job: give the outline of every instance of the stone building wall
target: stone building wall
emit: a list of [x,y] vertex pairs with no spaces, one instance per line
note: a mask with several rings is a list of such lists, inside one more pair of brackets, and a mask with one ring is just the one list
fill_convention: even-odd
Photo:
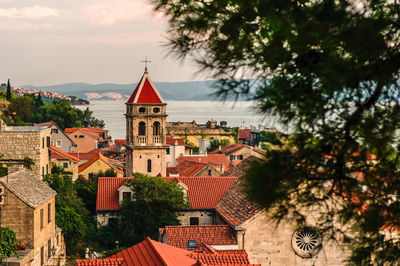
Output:
[[291,243],[291,239],[293,234],[296,229],[293,225],[283,220],[277,227],[275,222],[268,218],[265,213],[261,213],[239,226],[246,231],[237,231],[237,235],[239,248],[245,248],[249,257],[250,263],[265,265],[322,265],[328,265],[332,266],[340,265],[344,265],[342,260],[346,258],[344,246],[339,246],[336,242],[328,241],[328,239],[323,239],[323,246],[319,253],[314,258],[302,258],[294,253]]
[[224,167],[223,165],[219,167],[215,167],[209,164],[208,165],[197,173],[196,172],[195,176],[220,176],[224,171]]
[[195,217],[199,218],[199,225],[211,225],[215,224],[216,217],[215,212],[214,210],[182,210],[177,212],[177,217],[181,225],[190,225],[190,219],[191,217]]
[[[162,176],[166,176],[166,165],[167,167],[166,158],[166,149],[161,146],[158,148],[151,148],[149,147],[141,149],[134,149],[131,153],[131,159],[134,167],[132,172],[138,172],[149,175],[154,176],[161,174]],[[147,169],[148,160],[151,160],[151,172],[148,172]],[[127,171],[126,176],[130,176],[133,174],[128,172]]]
[[32,170],[35,174],[41,176],[43,172],[45,174],[51,172],[49,153],[47,143],[47,137],[51,138],[50,137],[50,129],[47,129],[39,131],[11,131],[13,130],[0,131],[0,154],[4,155],[2,159],[5,160],[22,160],[26,157],[30,158],[34,161],[34,165],[32,166]]
[[7,195],[3,199],[1,206],[1,227],[8,227],[16,233],[17,241],[25,245],[28,249],[32,249],[34,246],[33,238],[34,236],[34,224],[34,209],[30,207],[18,198],[6,188],[0,184],[1,192]]
[[230,161],[231,161],[231,155],[235,156],[235,159],[233,160],[238,160],[237,157],[237,156],[242,155],[244,160],[252,156],[259,158],[264,158],[266,157],[262,154],[253,150],[249,147],[248,146],[242,148],[227,155],[226,154],[226,158]]
[[[52,163],[63,168],[67,171],[73,172],[72,173],[72,180],[75,181],[78,177],[78,162],[70,160],[62,160],[54,159],[53,158]],[[63,167],[63,163],[68,163],[68,167],[66,168]]]

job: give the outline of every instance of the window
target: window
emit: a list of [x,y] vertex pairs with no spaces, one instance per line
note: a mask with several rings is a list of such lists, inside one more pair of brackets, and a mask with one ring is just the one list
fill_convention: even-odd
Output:
[[50,258],[52,254],[51,253],[51,239],[49,239],[48,242],[48,258]]
[[42,176],[44,176],[44,167],[42,167]]
[[48,207],[48,223],[52,222],[51,221],[51,205],[49,202]]
[[44,137],[42,137],[42,149],[44,149]]
[[46,139],[46,143],[48,148],[50,145],[50,136],[47,136]]
[[40,229],[42,230],[44,226],[44,211],[42,208],[40,211]]
[[50,173],[49,172],[48,165],[46,163],[46,174]]
[[232,160],[230,161],[235,160],[235,155],[230,155],[230,160]]
[[79,135],[79,138],[84,138],[84,135]]
[[139,109],[139,113],[145,113],[146,109],[145,107],[140,107]]
[[243,155],[237,155],[237,159],[239,160],[243,160]]
[[150,168],[152,168],[151,161],[152,160],[148,159],[147,164],[147,172],[149,172],[150,173],[152,169]]
[[3,191],[0,187],[0,204],[3,204],[4,202],[4,198]]
[[63,168],[68,168],[69,167],[69,163],[67,162],[63,162]]
[[78,136],[76,135],[73,136],[76,138],[78,138]]
[[153,128],[153,135],[156,136],[160,135],[160,123],[156,121],[155,123],[154,121]]
[[44,247],[41,247],[40,256],[40,265],[44,265]]
[[131,192],[123,192],[122,195],[123,200],[130,199],[131,199]]
[[51,129],[51,133],[54,134],[58,134],[58,129]]
[[57,140],[55,144],[56,147],[60,147],[61,145],[61,140]]
[[170,154],[170,150],[169,146],[166,150],[166,154],[169,155]]
[[153,109],[154,114],[155,113],[159,113],[160,112],[160,108],[157,107]]
[[146,135],[146,126],[145,122],[139,122],[138,133],[139,136],[143,136]]
[[188,240],[188,249],[196,249],[197,247],[196,241],[194,240]]
[[209,170],[208,171],[208,176],[211,176],[211,172],[213,171]]
[[93,180],[94,178],[94,174],[93,173],[89,173],[88,176],[89,180]]
[[51,144],[53,147],[54,145],[54,141],[52,139]]
[[190,217],[190,225],[199,225],[199,218],[197,217]]

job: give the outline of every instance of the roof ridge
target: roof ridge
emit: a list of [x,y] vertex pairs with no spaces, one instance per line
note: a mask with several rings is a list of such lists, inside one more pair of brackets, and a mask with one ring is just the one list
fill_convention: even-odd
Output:
[[156,247],[152,242],[154,240],[150,239],[152,238],[146,237],[146,239],[145,239],[149,244],[155,252],[160,260],[165,264],[163,265],[168,265],[161,254],[160,253]]

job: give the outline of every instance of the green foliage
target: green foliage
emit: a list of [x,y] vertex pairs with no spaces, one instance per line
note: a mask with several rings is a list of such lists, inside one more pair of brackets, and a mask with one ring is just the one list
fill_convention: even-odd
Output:
[[234,128],[234,137],[235,143],[238,143],[239,141],[239,127],[235,127],[237,128]]
[[76,191],[79,198],[81,198],[86,208],[90,213],[92,216],[96,215],[96,209],[97,187],[97,179],[95,179],[96,181],[87,180],[83,178],[80,178],[74,182],[74,186]]
[[11,88],[10,84],[10,80],[8,78],[7,85],[6,99],[9,101],[12,99]]
[[8,107],[8,111],[11,116],[16,121],[20,120],[23,121],[27,121],[33,116],[32,109],[32,101],[29,97],[24,96],[20,97],[13,97],[9,106]]
[[230,144],[229,139],[220,139],[222,140],[217,139],[213,139],[210,143],[210,145],[207,149],[208,152],[211,152],[218,149],[220,146],[223,147],[224,147]]
[[[278,116],[282,124],[293,130],[289,142],[279,150],[270,151],[267,161],[254,163],[246,177],[245,191],[249,198],[264,206],[277,219],[288,218],[300,225],[305,222],[306,213],[297,212],[312,206],[320,211],[316,215],[317,226],[330,238],[348,239],[351,244],[350,263],[362,265],[400,264],[398,242],[392,234],[381,235],[384,228],[400,228],[399,195],[400,160],[398,134],[400,127],[400,86],[399,82],[400,54],[400,37],[398,33],[399,7],[395,1],[369,0],[360,2],[348,1],[270,1],[232,1],[154,0],[155,9],[166,14],[169,18],[170,27],[169,36],[171,50],[180,58],[194,56],[201,69],[220,81],[216,83],[217,93],[222,98],[230,96],[242,96],[258,101],[256,106],[261,114]],[[334,208],[333,199],[342,199],[341,208]],[[253,78],[248,80],[238,79],[240,75]],[[371,160],[370,152],[376,154],[377,160]]]
[[282,143],[277,132],[265,131],[261,131],[260,134],[260,142],[266,142],[270,143],[274,145],[282,145]]
[[98,177],[115,177],[117,176],[117,172],[116,170],[112,168],[108,168],[104,173],[101,169],[96,175]]
[[27,169],[32,170],[32,166],[35,164],[33,159],[29,158],[30,157],[25,157],[23,160],[23,166]]
[[0,155],[0,177],[6,176],[8,173],[8,165],[4,163],[1,163],[1,158],[5,155],[1,154]]
[[87,107],[83,112],[79,112],[79,118],[81,122],[84,127],[95,127],[104,128],[105,126],[105,124],[103,120],[99,120],[93,117],[93,111],[92,111]]
[[134,178],[128,181],[126,185],[134,191],[133,200],[125,200],[119,212],[120,219],[110,223],[100,230],[100,234],[99,241],[103,241],[101,245],[110,249],[115,248],[115,241],[119,241],[121,246],[131,246],[142,241],[148,236],[154,239],[158,237],[158,228],[168,225],[175,225],[179,224],[175,212],[176,209],[188,207],[184,194],[180,186],[173,182],[169,182],[159,177],[152,177],[138,173],[134,173]]
[[70,206],[63,206],[58,205],[56,215],[56,222],[57,226],[63,230],[65,238],[65,241],[69,250],[74,249],[74,246],[79,240],[84,238],[87,229],[84,221],[84,217],[76,211],[77,210]]
[[15,255],[19,258],[19,255],[17,251],[17,244],[16,235],[14,231],[7,227],[3,227],[1,228],[0,249],[0,260],[2,261],[8,257],[9,257],[14,254]]

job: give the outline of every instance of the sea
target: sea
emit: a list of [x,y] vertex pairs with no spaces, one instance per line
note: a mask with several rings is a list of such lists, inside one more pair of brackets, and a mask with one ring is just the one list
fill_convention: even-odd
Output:
[[[285,129],[281,127],[277,118],[273,116],[263,115],[258,114],[255,108],[255,102],[243,101],[234,102],[230,101],[167,101],[167,122],[175,121],[190,122],[194,120],[200,124],[205,123],[209,120],[213,119],[219,121],[227,121],[229,127],[234,127],[247,128],[251,125],[257,127],[261,125],[271,128],[277,128],[278,130],[285,131]],[[121,139],[126,137],[125,120],[125,115],[126,110],[125,101],[111,100],[91,100],[89,106],[75,106],[81,110],[88,108],[93,111],[94,117],[104,120],[106,127],[113,139]]]

